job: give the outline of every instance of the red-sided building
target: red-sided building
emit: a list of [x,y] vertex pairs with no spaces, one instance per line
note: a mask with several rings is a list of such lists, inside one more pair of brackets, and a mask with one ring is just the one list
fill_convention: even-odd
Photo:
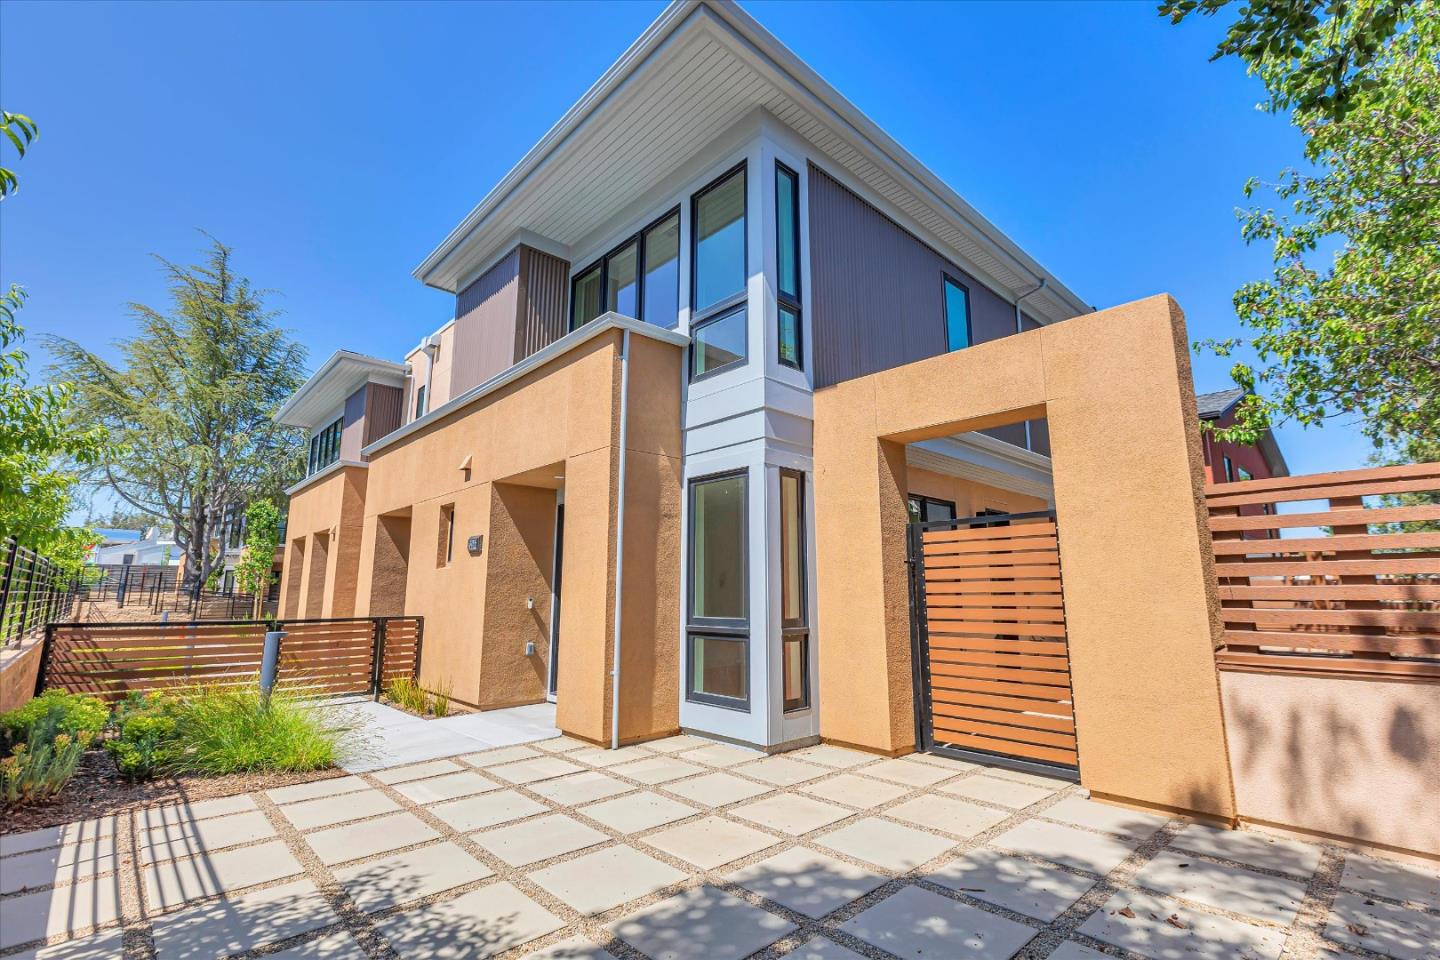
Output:
[[[1203,430],[1202,437],[1205,471],[1208,484],[1289,475],[1289,470],[1282,453],[1271,431],[1267,430],[1255,446],[1237,444],[1217,439],[1209,430]],[[1246,393],[1239,387],[1233,389],[1197,395],[1198,414],[1201,421],[1220,428],[1233,424],[1235,408]]]

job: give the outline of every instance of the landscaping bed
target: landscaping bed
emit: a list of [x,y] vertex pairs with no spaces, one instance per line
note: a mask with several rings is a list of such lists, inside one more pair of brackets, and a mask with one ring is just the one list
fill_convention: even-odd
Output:
[[141,807],[214,798],[342,775],[335,765],[351,734],[313,701],[280,691],[266,698],[251,685],[234,685],[132,695],[112,705],[88,697],[51,690],[0,719],[0,834],[18,832]]

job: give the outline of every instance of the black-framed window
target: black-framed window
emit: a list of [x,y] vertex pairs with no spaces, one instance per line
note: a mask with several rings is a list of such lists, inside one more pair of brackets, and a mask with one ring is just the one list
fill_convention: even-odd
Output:
[[695,381],[728,368],[745,362],[747,355],[748,324],[746,311],[743,305],[708,318],[691,328],[691,380]]
[[576,273],[572,279],[570,329],[575,330],[606,312],[611,311],[664,327],[673,327],[678,323],[679,300],[679,208],[674,208],[620,244],[595,263]]
[[948,275],[943,275],[945,319],[948,350],[953,351],[966,348],[972,344],[969,293],[967,287]]
[[788,712],[808,708],[810,704],[808,665],[809,657],[808,611],[806,586],[807,570],[804,475],[799,471],[781,468],[780,473],[780,552],[782,651],[782,709]]
[[777,160],[775,173],[776,213],[778,362],[798,370],[803,369],[801,290],[801,248],[798,175]]
[[337,419],[311,437],[307,465],[307,476],[313,474],[339,460],[343,417]]
[[414,419],[418,419],[426,413],[427,386],[423,384],[417,387],[415,399]]
[[691,306],[697,316],[727,303],[732,296],[744,294],[748,260],[746,168],[743,162],[692,196],[692,287]]
[[748,527],[748,472],[744,469],[691,480],[689,487],[689,585],[687,597],[687,700],[743,710],[749,709]]
[[954,520],[957,516],[956,502],[912,493],[908,495],[907,506],[911,522],[926,522],[948,520]]

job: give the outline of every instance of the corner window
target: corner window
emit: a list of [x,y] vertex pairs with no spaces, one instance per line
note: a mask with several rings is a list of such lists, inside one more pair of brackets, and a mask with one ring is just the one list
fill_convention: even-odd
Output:
[[737,309],[706,320],[691,329],[691,379],[695,380],[745,361],[747,350],[746,312],[743,306]]
[[947,275],[944,279],[944,303],[948,350],[953,351],[966,348],[971,345],[970,315],[968,289],[957,281]]
[[797,471],[782,468],[780,472],[780,542],[783,711],[805,710],[810,704],[808,669],[808,613],[806,599],[806,582],[807,576],[804,513],[804,475]]
[[778,307],[778,361],[795,369],[802,369],[800,278],[800,243],[798,175],[777,161],[776,166],[777,293]]
[[692,307],[696,314],[701,314],[734,296],[744,294],[746,277],[746,175],[744,163],[692,197],[692,234]]
[[748,661],[749,641],[747,571],[747,473],[741,471],[691,481],[689,501],[689,593],[687,603],[688,668],[687,675],[687,700],[748,710]]
[[575,275],[572,281],[570,330],[575,330],[606,312],[612,312],[665,327],[674,327],[678,320],[679,298],[678,281],[679,212],[677,208],[623,242],[598,262]]

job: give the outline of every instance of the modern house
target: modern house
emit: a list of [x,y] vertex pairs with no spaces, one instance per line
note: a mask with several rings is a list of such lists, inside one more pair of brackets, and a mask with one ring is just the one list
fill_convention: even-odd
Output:
[[[1207,429],[1202,435],[1205,473],[1208,484],[1290,476],[1289,469],[1272,431],[1267,428],[1255,445],[1244,445],[1219,439]],[[1202,394],[1197,397],[1197,414],[1203,424],[1209,424],[1218,429],[1233,425],[1236,408],[1246,393],[1239,387]]]
[[138,566],[178,564],[182,554],[173,537],[157,526],[143,530],[97,529],[96,533],[102,540],[90,552],[85,562],[96,565],[134,565]]
[[453,316],[398,361],[336,352],[284,406],[277,419],[310,432],[308,472],[291,494],[280,617],[424,616],[421,684],[482,710],[554,699],[558,727],[588,741],[618,746],[684,730],[776,751],[822,739],[891,755],[951,747],[1075,772],[1094,794],[1233,821],[1235,810],[1214,654],[1221,630],[1206,522],[1202,450],[1182,314],[1167,296],[1096,310],[1031,257],[742,10],[719,0],[674,2],[417,267],[416,278],[455,297]]

